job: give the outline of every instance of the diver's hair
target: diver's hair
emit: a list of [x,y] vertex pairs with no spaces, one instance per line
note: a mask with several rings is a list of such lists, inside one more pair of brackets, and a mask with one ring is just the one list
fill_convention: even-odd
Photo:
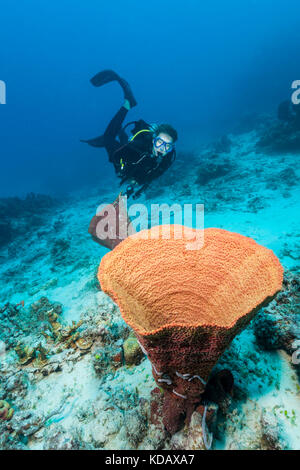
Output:
[[176,130],[170,125],[166,123],[161,123],[156,126],[155,131],[156,135],[158,135],[160,133],[164,133],[169,135],[173,140],[173,142],[176,142],[178,138],[178,135]]

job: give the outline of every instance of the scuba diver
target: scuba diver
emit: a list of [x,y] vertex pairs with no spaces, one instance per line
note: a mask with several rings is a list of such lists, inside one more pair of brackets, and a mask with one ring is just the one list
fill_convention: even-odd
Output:
[[[95,75],[90,81],[94,86],[99,87],[109,82],[116,81],[120,84],[124,94],[124,103],[109,124],[103,135],[92,139],[80,141],[95,147],[104,147],[108,154],[110,163],[113,163],[117,175],[121,180],[119,185],[127,185],[124,195],[135,198],[139,196],[149,185],[152,181],[164,173],[174,161],[176,156],[175,145],[177,138],[177,132],[170,124],[158,124],[150,125],[142,120],[129,122],[126,126],[122,127],[125,118],[129,110],[138,104],[127,81],[122,78],[115,72],[111,70],[104,70]],[[125,130],[130,125],[135,125],[131,131],[132,136],[130,139]]]

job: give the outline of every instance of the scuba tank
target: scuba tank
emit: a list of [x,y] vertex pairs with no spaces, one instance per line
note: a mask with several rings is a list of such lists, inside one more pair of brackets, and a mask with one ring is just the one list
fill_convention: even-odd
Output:
[[[136,138],[139,135],[145,132],[151,132],[155,138],[155,135],[158,127],[157,124],[149,124],[145,121],[141,119],[137,121],[132,121],[128,123],[124,126],[122,128],[119,135],[124,135],[124,133],[126,134],[128,138],[128,142],[130,142]],[[133,135],[129,138],[126,132],[127,127],[132,126],[131,125],[135,126],[131,129],[130,133]]]

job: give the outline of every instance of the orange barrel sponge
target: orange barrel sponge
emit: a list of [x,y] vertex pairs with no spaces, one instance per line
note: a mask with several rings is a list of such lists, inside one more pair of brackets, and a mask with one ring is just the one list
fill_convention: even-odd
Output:
[[[125,322],[132,327],[145,353],[151,362],[156,383],[164,389],[164,424],[171,433],[177,431],[184,415],[188,420],[196,405],[199,404],[212,368],[233,339],[250,321],[258,310],[269,302],[282,287],[283,269],[278,259],[272,251],[256,243],[253,239],[221,229],[209,228],[202,231],[176,225],[163,225],[131,235],[103,257],[99,268],[98,277],[102,288],[118,305]],[[193,239],[197,242],[204,234],[204,243],[196,249],[187,249]]]

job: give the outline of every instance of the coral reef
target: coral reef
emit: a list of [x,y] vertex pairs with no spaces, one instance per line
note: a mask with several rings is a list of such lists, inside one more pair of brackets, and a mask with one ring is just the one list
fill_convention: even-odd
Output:
[[93,363],[95,371],[98,376],[102,376],[106,374],[108,370],[114,371],[123,365],[123,359],[122,350],[119,344],[113,345],[106,345],[106,347],[102,347],[98,349],[95,349],[93,356]]
[[61,304],[49,301],[46,297],[42,297],[28,307],[26,307],[23,302],[16,304],[7,303],[2,307],[0,307],[1,339],[4,343],[7,351],[11,348],[15,348],[20,341],[20,338],[24,342],[25,338],[35,334],[36,338],[39,338],[48,323],[48,312],[53,312],[60,316],[62,309]]
[[[65,325],[59,321],[59,316],[51,309],[48,313],[48,325],[42,333],[46,340],[49,347],[54,350],[54,353],[60,353],[64,350],[67,350],[71,348],[80,352],[80,356],[86,354],[92,347],[94,339],[87,336],[83,337],[79,331],[77,331],[82,325],[84,321],[83,319],[78,322],[72,321],[72,325]],[[47,362],[46,356],[44,350],[44,355],[39,357],[39,362],[34,361],[36,365],[45,365]]]
[[[182,428],[171,436],[165,427],[163,411],[167,382],[155,382],[153,375],[158,378],[149,361],[131,340],[130,327],[123,321],[117,305],[101,290],[96,276],[99,260],[108,250],[92,243],[84,228],[101,201],[114,201],[118,188],[113,179],[107,180],[106,186],[85,189],[70,195],[64,204],[39,206],[38,198],[29,198],[25,208],[23,200],[7,199],[1,209],[0,236],[0,400],[9,403],[15,414],[8,420],[0,419],[0,449],[84,449],[171,450],[202,449],[209,445],[213,433],[212,449],[299,449],[300,437],[299,385],[300,372],[299,323],[299,169],[297,153],[272,152],[272,156],[256,145],[256,141],[272,132],[275,123],[283,128],[292,124],[284,119],[280,124],[271,115],[246,116],[239,130],[249,134],[227,135],[232,143],[229,154],[223,141],[200,145],[197,135],[185,142],[191,144],[190,151],[178,151],[176,160],[168,172],[152,183],[138,202],[145,203],[150,213],[151,203],[177,202],[181,205],[192,202],[205,203],[205,226],[210,227],[218,226],[251,237],[277,254],[285,268],[283,289],[269,305],[259,312],[257,317],[232,341],[212,370],[200,402],[192,412],[190,423],[181,415]],[[197,171],[209,169],[212,163],[216,168],[215,175],[227,162],[231,167],[230,171],[220,177],[210,178],[202,185],[194,185]],[[138,355],[135,364],[127,365],[124,353],[125,344],[133,345]],[[15,349],[18,345],[33,356],[27,364],[21,366]],[[72,320],[82,325],[57,343],[60,332],[72,329]],[[135,266],[144,286],[147,278],[140,268],[145,261],[145,255],[140,266]],[[184,286],[189,290],[194,280]],[[191,382],[181,380],[188,386]]]
[[[12,345],[18,358],[17,363],[20,367],[30,366],[33,371],[37,372],[41,371],[44,376],[61,369],[61,365],[67,357],[59,354],[65,351],[78,351],[79,355],[77,359],[87,353],[91,348],[94,342],[94,337],[90,337],[86,331],[84,335],[77,330],[83,325],[84,319],[77,322],[73,321],[71,325],[66,325],[60,318],[62,312],[62,308],[60,304],[56,302],[52,303],[45,297],[43,297],[32,304],[28,309],[24,309],[24,305],[12,307],[9,303],[1,310],[3,312],[12,311],[16,316],[19,312],[19,308],[22,308],[22,321],[20,321],[20,328],[27,321],[31,321],[31,325],[27,323],[26,329],[19,331],[17,337],[12,339],[7,345],[8,351]],[[35,322],[39,322],[36,331],[32,328],[35,324]],[[31,326],[31,336],[28,330]],[[22,341],[16,340],[22,336]]]
[[48,362],[47,357],[48,351],[43,347],[41,343],[35,347],[31,347],[27,345],[23,345],[19,342],[15,348],[15,352],[17,353],[18,357],[18,365],[22,366],[26,365],[33,361],[36,368],[41,368],[45,366]]
[[[110,295],[119,306],[124,320],[134,329],[143,350],[152,363],[154,377],[158,385],[164,389],[164,403],[163,407],[164,423],[169,432],[174,433],[181,427],[185,417],[187,424],[200,401],[213,367],[232,340],[250,321],[264,303],[268,303],[281,288],[282,280],[282,267],[273,253],[250,239],[237,234],[218,229],[205,229],[204,234],[204,246],[198,250],[186,248],[188,241],[199,242],[200,231],[176,226],[160,226],[133,235],[122,242],[102,259],[98,275],[102,289]],[[169,229],[169,239],[165,236]]]
[[18,360],[19,365],[25,365],[32,361],[35,357],[35,349],[30,347],[26,345],[23,345],[19,342],[15,348],[15,352],[17,353],[19,359]]
[[272,350],[283,349],[288,355],[292,356],[295,351],[294,343],[300,336],[300,312],[299,308],[300,296],[300,275],[291,271],[286,271],[284,274],[283,289],[273,301],[264,309],[257,316],[253,323],[255,336],[260,347],[266,350]]

